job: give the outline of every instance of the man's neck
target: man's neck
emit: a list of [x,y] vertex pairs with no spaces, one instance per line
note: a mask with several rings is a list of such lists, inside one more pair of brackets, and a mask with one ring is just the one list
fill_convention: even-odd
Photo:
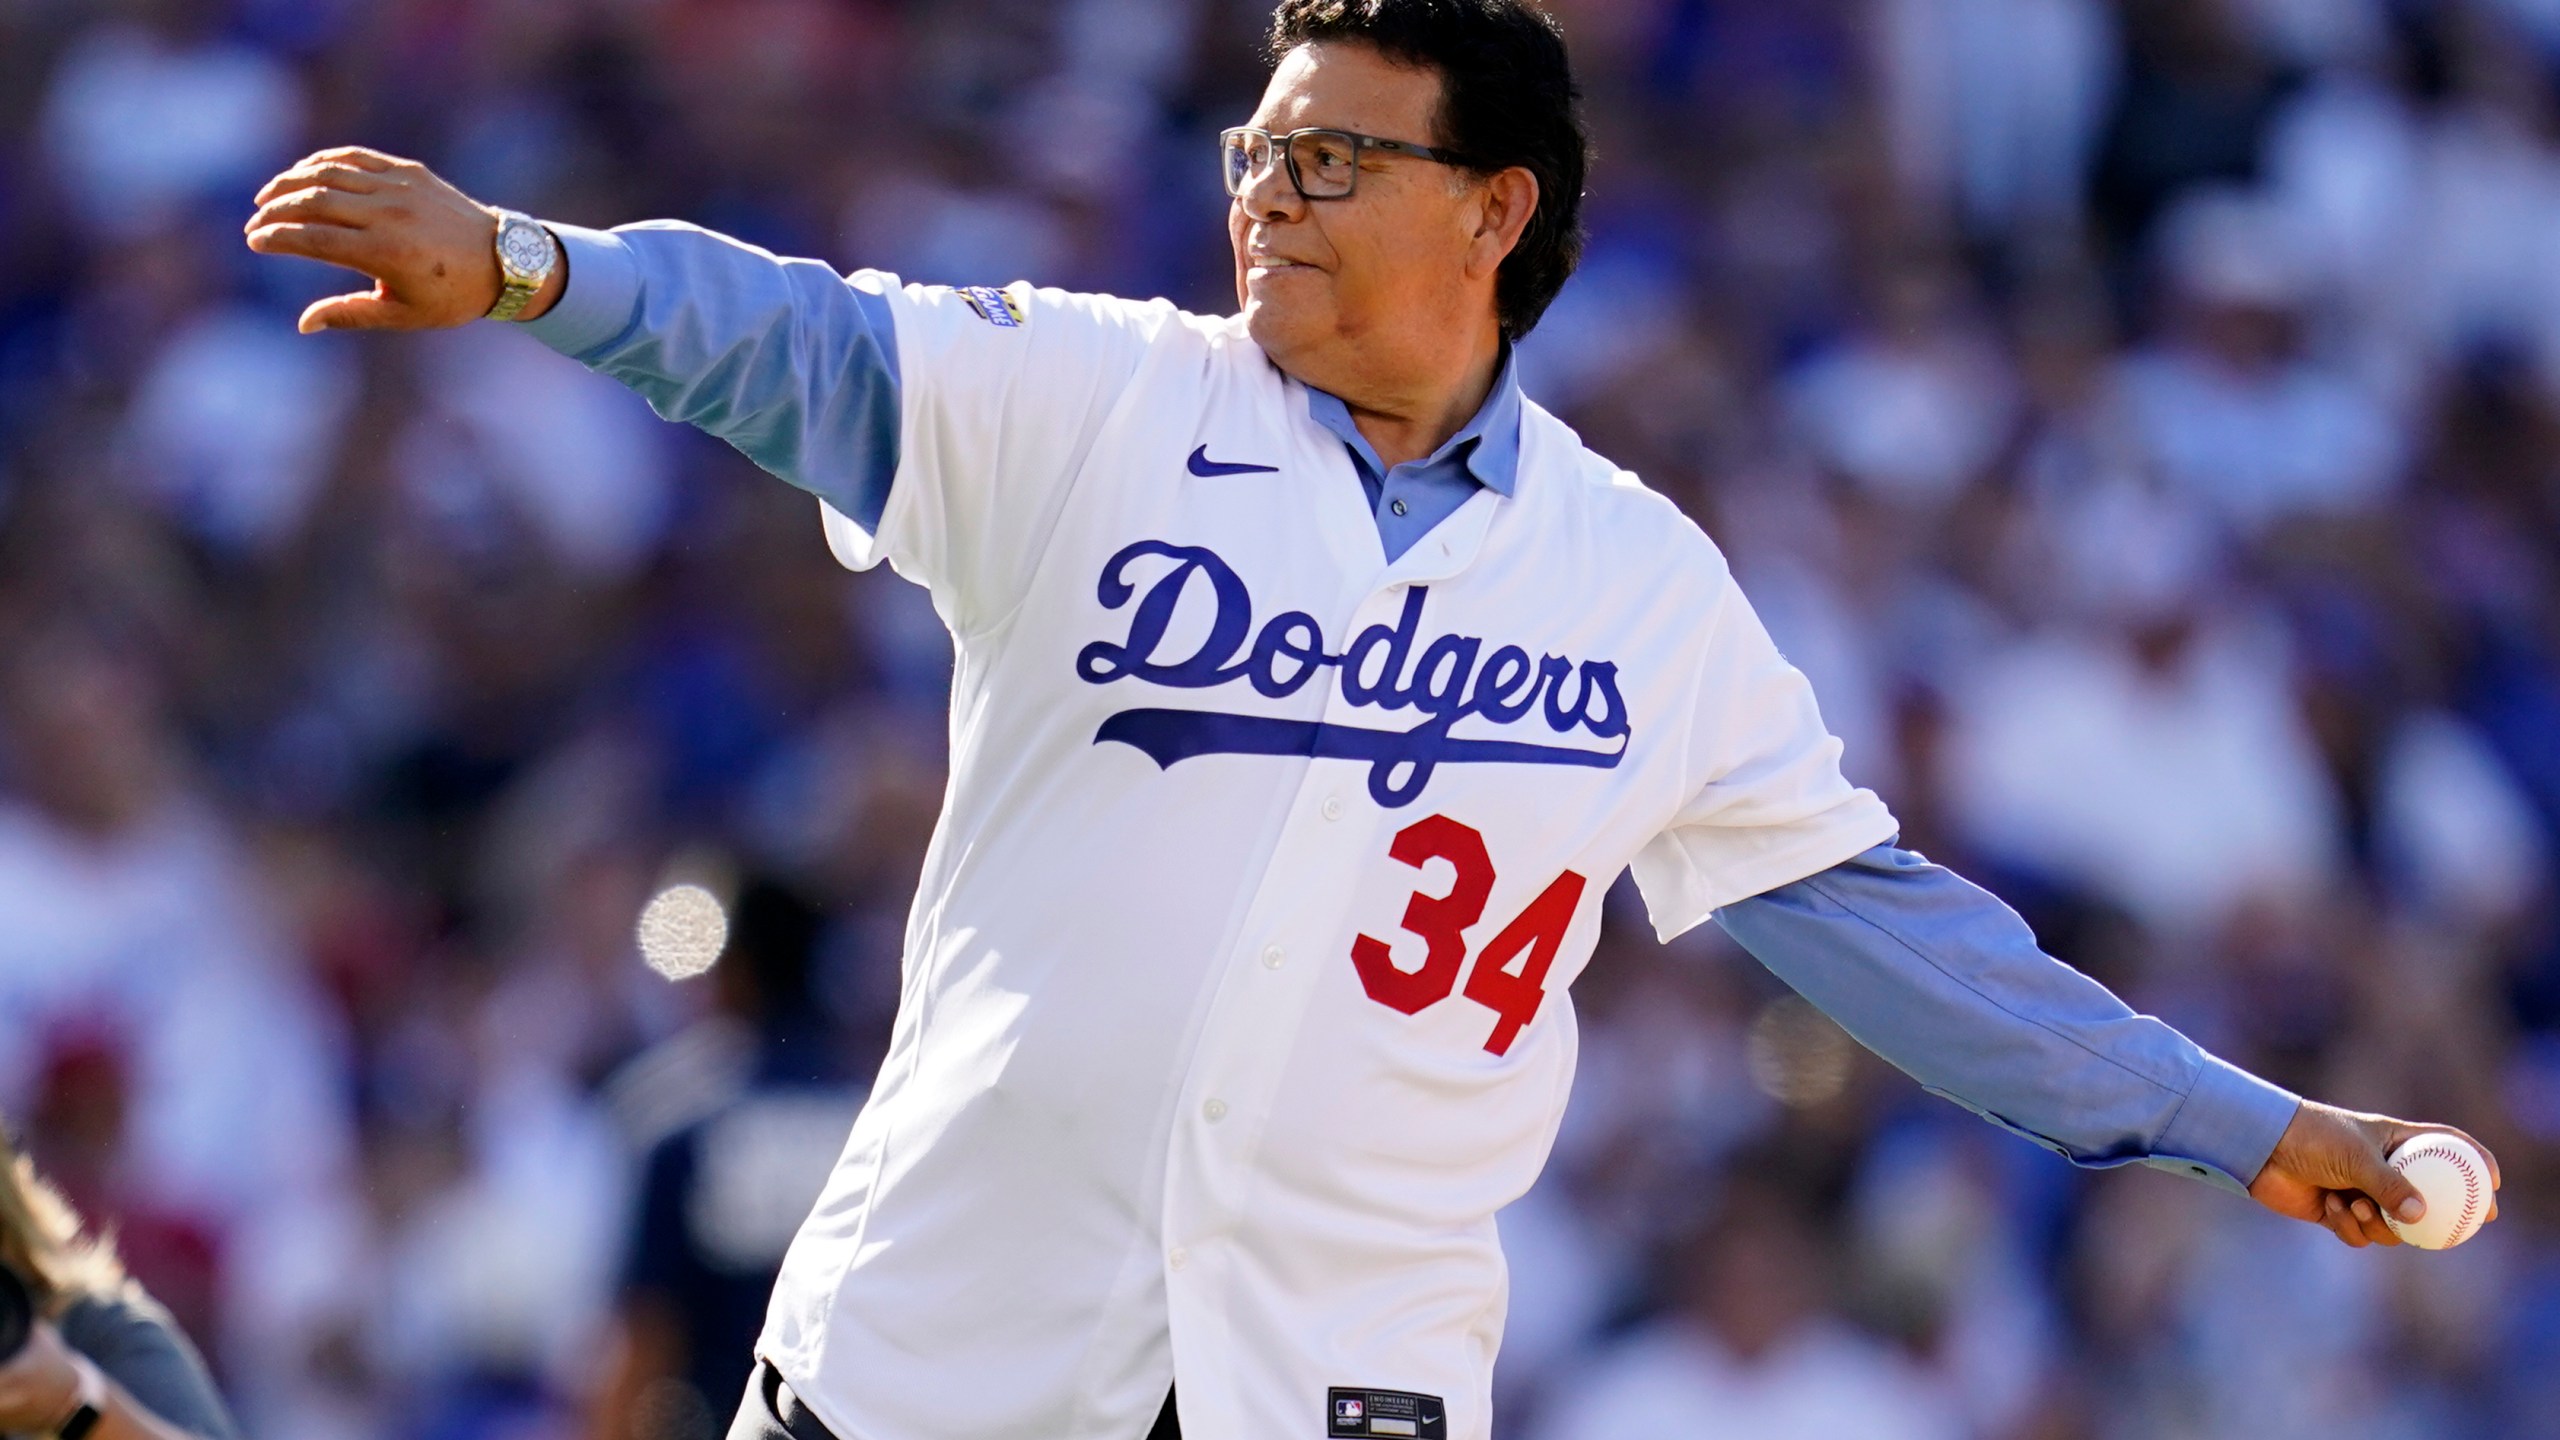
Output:
[[1338,393],[1354,422],[1384,469],[1429,456],[1467,424],[1482,408],[1499,373],[1502,351],[1499,333],[1488,329],[1458,364],[1452,364],[1444,374],[1404,388],[1379,387]]

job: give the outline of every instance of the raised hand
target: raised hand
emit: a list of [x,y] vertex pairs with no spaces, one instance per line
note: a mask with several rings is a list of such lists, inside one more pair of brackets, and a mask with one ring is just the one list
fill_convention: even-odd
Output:
[[[419,163],[358,146],[317,151],[271,179],[254,197],[259,208],[244,227],[249,248],[260,253],[305,256],[356,270],[374,281],[373,290],[325,297],[306,308],[297,325],[302,334],[335,329],[421,330],[459,326],[483,317],[501,293],[501,278],[494,250],[498,216]],[[530,319],[547,310],[566,280],[560,268],[518,318]]]
[[[2411,1136],[2430,1132],[2464,1133],[2447,1126],[2413,1124],[2388,1117],[2351,1112],[2305,1100],[2249,1191],[2255,1199],[2278,1214],[2323,1225],[2351,1246],[2402,1244],[2383,1219],[2383,1206],[2406,1222],[2417,1218],[2425,1209],[2414,1188],[2386,1162],[2390,1152]],[[2478,1148],[2489,1158],[2493,1190],[2498,1183],[2497,1162],[2484,1145]],[[2493,1197],[2489,1219],[2497,1214]]]

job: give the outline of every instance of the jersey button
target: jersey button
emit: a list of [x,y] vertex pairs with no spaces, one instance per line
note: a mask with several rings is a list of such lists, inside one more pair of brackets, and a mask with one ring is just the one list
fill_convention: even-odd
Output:
[[1222,1121],[1228,1113],[1228,1107],[1223,1100],[1212,1098],[1203,1105],[1203,1112],[1207,1120],[1213,1124]]
[[1187,1266],[1189,1256],[1186,1248],[1179,1246],[1175,1246],[1168,1253],[1168,1264],[1171,1269],[1179,1271]]
[[1285,953],[1282,947],[1277,944],[1273,944],[1266,947],[1262,954],[1262,962],[1267,968],[1276,970],[1282,966],[1285,960]]
[[1328,820],[1337,820],[1341,817],[1344,807],[1338,796],[1327,796],[1321,804],[1321,814]]

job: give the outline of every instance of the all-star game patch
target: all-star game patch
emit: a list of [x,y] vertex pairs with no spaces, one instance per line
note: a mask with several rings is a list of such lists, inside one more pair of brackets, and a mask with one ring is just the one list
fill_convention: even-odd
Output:
[[1447,1430],[1444,1404],[1440,1397],[1394,1391],[1336,1387],[1328,1391],[1328,1440],[1349,1440],[1353,1437],[1394,1437],[1398,1440],[1446,1440]]
[[959,288],[956,293],[981,319],[1001,328],[1021,328],[1027,319],[1023,306],[1009,293],[993,287],[972,286]]

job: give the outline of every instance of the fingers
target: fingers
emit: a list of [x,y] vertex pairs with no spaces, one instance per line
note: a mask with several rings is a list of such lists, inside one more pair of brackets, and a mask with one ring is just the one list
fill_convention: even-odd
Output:
[[300,333],[311,334],[329,330],[372,330],[405,328],[406,309],[378,289],[374,292],[342,294],[313,302],[300,316],[296,326]]
[[364,195],[320,188],[296,189],[263,202],[244,227],[244,232],[253,232],[265,226],[290,221],[306,222],[360,228],[372,221],[379,211],[379,202]]
[[2402,1243],[2397,1233],[2392,1230],[2384,1218],[2381,1210],[2373,1200],[2364,1196],[2350,1196],[2346,1208],[2363,1235],[2369,1243],[2390,1246]]
[[265,184],[253,198],[253,204],[264,205],[282,196],[304,189],[332,190],[361,195],[381,192],[394,186],[395,178],[382,173],[343,163],[326,163],[317,165],[303,165],[281,172]]
[[326,149],[305,157],[299,164],[305,166],[327,163],[342,163],[374,171],[386,171],[418,163],[362,146],[345,146]]
[[2369,1198],[2361,1195],[2332,1191],[2323,1194],[2318,1222],[2352,1248],[2364,1248],[2371,1245],[2396,1246],[2403,1243],[2384,1221],[2380,1211]]
[[2357,1188],[2372,1198],[2370,1202],[2359,1200],[2359,1204],[2378,1204],[2405,1223],[2422,1219],[2426,1211],[2426,1203],[2417,1190],[2400,1171],[2386,1164],[2377,1163],[2358,1176]]
[[324,184],[361,193],[391,184],[396,172],[406,169],[424,169],[416,164],[361,147],[342,147],[308,155],[267,182],[253,201],[261,204],[278,195],[315,184]]
[[2351,1248],[2362,1248],[2371,1243],[2361,1224],[2351,1212],[2346,1198],[2334,1191],[2326,1193],[2323,1197],[2319,1222]]
[[282,222],[259,227],[247,236],[248,247],[259,254],[302,256],[373,273],[369,263],[378,258],[378,246],[367,232],[342,225]]

